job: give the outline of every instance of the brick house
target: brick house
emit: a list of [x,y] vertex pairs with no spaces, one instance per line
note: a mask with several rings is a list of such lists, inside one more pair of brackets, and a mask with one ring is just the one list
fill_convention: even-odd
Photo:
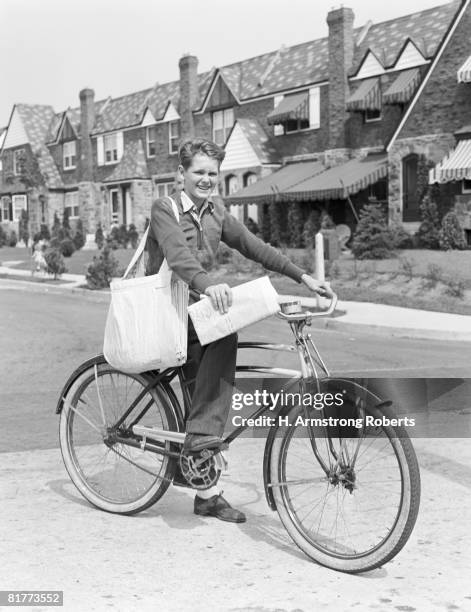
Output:
[[[153,199],[174,189],[178,144],[182,138],[195,135],[211,138],[226,148],[226,158],[222,164],[219,190],[236,216],[257,220],[270,202],[300,202],[306,214],[313,207],[326,207],[336,223],[354,223],[353,209],[372,198],[386,203],[390,215],[412,229],[418,220],[418,205],[413,196],[416,190],[418,166],[413,160],[425,157],[429,166],[436,164],[455,146],[454,133],[471,123],[469,83],[457,83],[456,72],[471,54],[469,36],[470,0],[455,0],[441,6],[377,24],[368,23],[355,29],[353,10],[341,7],[327,14],[328,36],[200,73],[196,56],[186,55],[179,60],[179,80],[117,98],[95,101],[92,88],[80,91],[80,106],[57,114],[50,106],[16,104],[0,140],[2,168],[0,175],[0,222],[7,228],[16,228],[22,207],[28,209],[32,233],[68,208],[72,222],[81,217],[90,240],[100,222],[106,231],[113,224],[133,224],[142,232]],[[467,177],[454,190],[468,189]]]

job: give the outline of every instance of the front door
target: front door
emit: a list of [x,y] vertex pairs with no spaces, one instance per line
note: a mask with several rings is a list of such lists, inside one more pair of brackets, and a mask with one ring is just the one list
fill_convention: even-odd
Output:
[[416,154],[412,154],[403,159],[402,175],[403,201],[403,222],[412,222],[420,220],[420,215],[417,184],[418,156]]

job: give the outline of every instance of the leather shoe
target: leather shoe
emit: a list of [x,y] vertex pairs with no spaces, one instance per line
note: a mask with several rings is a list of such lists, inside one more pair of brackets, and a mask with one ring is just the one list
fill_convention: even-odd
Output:
[[220,447],[222,443],[222,439],[219,436],[198,434],[187,433],[184,441],[183,450],[189,452],[198,452],[205,449],[215,449]]
[[242,523],[246,521],[246,517],[244,513],[230,506],[230,505],[222,496],[222,492],[219,495],[215,495],[206,500],[201,498],[196,495],[194,502],[194,514],[202,516],[213,516],[224,521],[236,523]]

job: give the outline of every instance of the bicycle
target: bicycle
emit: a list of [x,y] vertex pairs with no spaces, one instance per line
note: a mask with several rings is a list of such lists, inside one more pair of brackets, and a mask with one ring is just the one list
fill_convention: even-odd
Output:
[[[249,416],[254,419],[268,412],[276,421],[269,429],[265,445],[263,468],[265,495],[270,508],[277,511],[284,526],[295,543],[313,560],[329,568],[349,573],[364,572],[379,567],[394,557],[407,542],[416,521],[420,498],[420,472],[413,447],[404,427],[374,424],[366,425],[367,419],[395,418],[391,404],[355,380],[331,377],[307,327],[315,317],[332,314],[337,301],[334,295],[327,311],[304,311],[298,302],[282,304],[278,316],[288,322],[294,337],[294,346],[261,342],[239,342],[239,348],[297,352],[300,361],[301,371],[253,365],[237,365],[237,374],[263,373],[286,378],[285,392],[297,388],[303,397],[342,397],[342,406],[324,405],[319,411],[303,404],[276,408],[265,403]],[[60,417],[60,444],[65,466],[75,486],[90,503],[105,511],[128,515],[143,511],[158,501],[172,482],[178,467],[190,486],[206,489],[216,482],[225,466],[224,451],[206,451],[196,454],[183,453],[184,412],[190,405],[189,383],[179,367],[133,375],[114,370],[100,354],[84,363],[70,377],[63,388],[56,410]],[[231,444],[250,425],[241,424],[224,437],[224,446]],[[348,414],[359,420],[361,428],[339,418]]]

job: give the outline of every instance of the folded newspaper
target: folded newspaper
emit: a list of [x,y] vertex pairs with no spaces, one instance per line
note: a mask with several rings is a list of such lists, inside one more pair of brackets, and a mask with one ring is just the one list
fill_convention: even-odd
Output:
[[255,280],[247,282],[232,288],[233,301],[231,306],[226,314],[221,314],[213,307],[210,298],[204,298],[188,307],[188,311],[201,344],[204,345],[224,337],[254,323],[270,316],[279,311],[278,295],[267,275]]

